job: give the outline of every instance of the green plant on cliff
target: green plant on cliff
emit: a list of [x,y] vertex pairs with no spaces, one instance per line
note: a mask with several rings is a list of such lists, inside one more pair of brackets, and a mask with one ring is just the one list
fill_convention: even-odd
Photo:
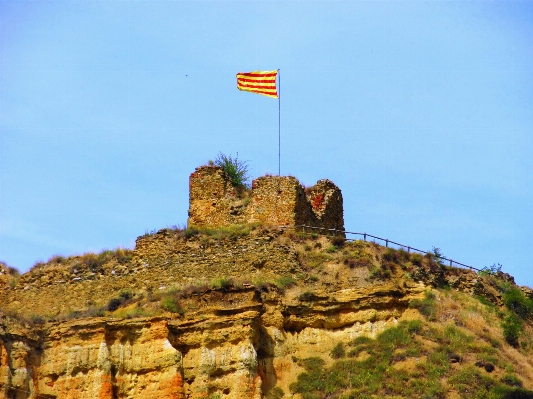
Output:
[[344,346],[342,342],[340,342],[331,350],[330,355],[333,359],[339,359],[345,357],[346,353]]
[[286,275],[288,276],[281,276],[274,280],[274,284],[282,291],[291,286],[295,285],[297,282],[292,276]]
[[281,399],[285,396],[284,392],[281,388],[276,386],[269,391],[266,397],[268,399]]
[[7,277],[7,282],[10,288],[14,288],[18,282],[20,278],[20,274],[18,270],[16,268],[9,266],[4,262],[0,261],[0,275],[5,274]]
[[236,157],[232,158],[231,154],[227,156],[221,152],[219,153],[214,161],[215,165],[223,168],[223,169],[227,174],[230,178],[232,184],[236,187],[249,187],[249,181],[248,168],[247,161],[240,161],[238,158],[238,152]]
[[[486,350],[494,350],[482,340],[478,340],[467,331],[452,324],[443,325],[421,320],[411,320],[400,322],[377,335],[376,339],[360,336],[348,343],[353,349],[348,352],[348,357],[337,355],[331,356],[334,360],[328,367],[322,358],[313,357],[295,360],[297,364],[305,369],[290,386],[291,392],[300,394],[303,399],[347,398],[383,398],[387,397],[408,398],[448,398],[447,392],[452,390],[459,393],[460,397],[479,398],[533,398],[533,391],[522,388],[521,378],[509,371],[502,379],[496,373],[492,374],[481,366],[487,363],[465,360],[469,356],[475,359],[481,359]],[[451,363],[459,363],[461,367],[454,367]],[[337,351],[340,343],[331,352]]]
[[432,250],[431,254],[433,259],[434,259],[439,266],[443,266],[443,260],[444,256],[440,249],[441,248],[433,247]]
[[518,348],[519,343],[518,339],[523,331],[523,323],[517,316],[510,312],[501,324],[505,340],[511,345]]
[[225,277],[220,277],[222,278],[217,278],[213,280],[212,280],[210,284],[213,289],[227,289],[231,288],[234,284],[233,279]]
[[419,312],[430,320],[435,320],[436,315],[435,300],[435,294],[431,291],[426,291],[425,294],[424,299],[413,299],[409,304],[410,308],[418,309]]
[[162,298],[160,307],[164,310],[168,311],[169,312],[178,314],[182,315],[186,312],[185,311],[175,299],[174,297],[170,296],[164,296],[166,297]]
[[502,299],[508,310],[506,317],[502,320],[501,325],[505,340],[511,345],[515,347],[519,347],[519,339],[524,330],[524,321],[533,319],[533,300],[526,297],[522,291],[517,287],[512,286],[508,283],[504,283],[499,286],[503,291]]
[[487,266],[483,267],[478,273],[479,275],[484,276],[490,276],[498,274],[500,271],[501,273],[502,265],[498,263],[499,264],[493,264],[493,265],[489,267]]
[[533,319],[533,300],[526,297],[524,293],[517,287],[510,286],[505,288],[503,295],[503,301],[507,308],[515,313],[523,319]]

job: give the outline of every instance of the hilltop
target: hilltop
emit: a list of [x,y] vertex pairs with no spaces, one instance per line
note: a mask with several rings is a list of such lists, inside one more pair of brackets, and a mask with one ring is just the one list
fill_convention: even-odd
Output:
[[[119,250],[66,258],[56,257],[21,276],[17,283],[2,285],[2,380],[5,397],[27,398],[39,392],[40,397],[134,397],[185,397],[299,397],[359,397],[366,395],[409,397],[464,397],[473,389],[481,397],[527,397],[531,396],[501,396],[533,389],[533,344],[530,314],[527,305],[522,312],[519,305],[531,300],[531,291],[516,287],[508,275],[477,275],[472,271],[441,266],[431,254],[424,256],[360,241],[353,241],[263,227],[243,226],[230,229],[180,230],[167,229],[140,237],[134,251]],[[507,339],[503,326],[513,317],[520,322],[516,339]],[[476,388],[465,381],[478,380]]]
[[[362,240],[348,241],[339,226],[342,221],[342,195],[332,183],[326,181],[306,190],[293,178],[267,177],[249,191],[232,190],[219,168],[206,167],[201,170],[223,186],[219,191],[208,185],[211,197],[191,196],[190,217],[208,223],[189,223],[188,228],[168,228],[138,236],[134,250],[118,249],[77,256],[55,256],[20,276],[15,271],[0,264],[0,398],[18,399],[147,398],[301,398],[533,398],[533,290],[515,285],[512,277],[496,269],[479,272],[444,265],[434,253],[421,254],[386,247]],[[297,226],[303,220],[322,223],[332,235],[309,234]],[[265,204],[264,192],[274,187],[285,207]],[[273,227],[267,223],[270,217],[284,218],[286,227]],[[226,214],[244,220],[238,225]],[[277,188],[285,184],[287,195]]]

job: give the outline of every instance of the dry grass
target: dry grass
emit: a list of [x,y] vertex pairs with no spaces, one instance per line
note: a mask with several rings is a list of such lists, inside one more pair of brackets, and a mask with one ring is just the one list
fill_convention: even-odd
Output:
[[495,373],[495,375],[503,374],[506,367],[516,373],[523,382],[526,388],[533,389],[533,346],[531,340],[533,329],[530,325],[526,325],[524,335],[525,339],[530,341],[518,349],[514,348],[505,341],[501,326],[500,309],[493,305],[487,305],[465,293],[448,290],[439,290],[436,303],[437,321],[434,327],[439,329],[447,323],[452,323],[458,328],[473,335],[475,349],[477,358],[489,358],[497,361],[500,370]]

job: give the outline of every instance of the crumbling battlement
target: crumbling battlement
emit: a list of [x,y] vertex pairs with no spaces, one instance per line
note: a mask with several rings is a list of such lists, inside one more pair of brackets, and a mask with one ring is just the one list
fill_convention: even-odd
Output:
[[280,226],[290,226],[307,225],[331,229],[344,230],[343,207],[342,191],[332,182],[325,179],[318,181],[315,186],[305,189],[297,179],[291,176],[262,176],[253,181],[251,190],[241,189],[234,187],[223,169],[216,166],[200,166],[192,173],[189,180],[190,193],[188,226],[205,227],[220,227],[232,225],[258,222],[265,225]]

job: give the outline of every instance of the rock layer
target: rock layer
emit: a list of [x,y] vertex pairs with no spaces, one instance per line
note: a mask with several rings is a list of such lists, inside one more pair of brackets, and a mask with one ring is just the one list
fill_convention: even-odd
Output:
[[0,346],[0,398],[18,399],[35,398],[204,398],[208,397],[231,398],[262,398],[274,385],[288,390],[288,386],[301,370],[293,358],[326,354],[338,340],[348,341],[361,334],[373,336],[400,317],[411,298],[417,297],[424,288],[422,283],[407,288],[385,283],[363,289],[345,290],[334,296],[324,294],[304,301],[290,295],[282,295],[273,287],[260,291],[251,288],[226,292],[210,291],[199,297],[191,297],[188,301],[197,303],[198,310],[187,317],[157,317],[120,320],[102,317],[42,325],[33,339],[18,331],[9,318],[3,318]]
[[[501,303],[501,293],[473,271],[441,267],[430,257],[410,258],[409,254],[363,242],[344,243],[342,248],[332,247],[332,241],[323,236],[307,238],[294,233],[268,229],[255,229],[245,236],[213,237],[201,234],[188,236],[185,231],[166,229],[139,237],[131,259],[122,263],[118,256],[102,264],[93,262],[96,257],[82,256],[50,261],[21,276],[17,284],[5,283],[0,286],[1,294],[0,333],[0,399],[171,398],[263,398],[281,390],[290,398],[290,385],[303,370],[299,359],[315,356],[328,360],[331,349],[339,342],[348,343],[359,335],[374,336],[412,311],[408,306],[413,299],[421,298],[428,287],[444,284],[456,290],[482,296],[496,304]],[[154,304],[159,313],[151,317],[133,317],[140,302],[131,302],[123,315],[109,311],[97,318],[89,311],[95,305],[105,305],[126,289],[148,308]],[[173,314],[162,310],[162,295],[173,295],[171,288],[180,291],[179,308]],[[235,279],[235,284],[202,285],[203,289],[187,290],[188,284],[221,277]]]

